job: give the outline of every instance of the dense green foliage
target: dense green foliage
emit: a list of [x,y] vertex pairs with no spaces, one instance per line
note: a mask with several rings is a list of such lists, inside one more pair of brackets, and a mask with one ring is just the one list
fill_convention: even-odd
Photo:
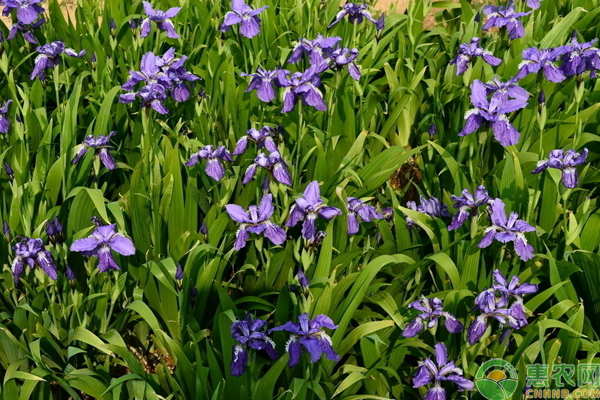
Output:
[[[0,63],[0,100],[12,99],[10,133],[0,138],[0,160],[14,169],[14,181],[2,173],[0,215],[11,231],[0,247],[0,399],[312,399],[410,399],[422,397],[426,388],[412,389],[412,378],[419,361],[431,355],[434,343],[445,342],[451,358],[473,379],[479,365],[490,358],[505,358],[519,370],[518,399],[525,384],[525,364],[598,362],[600,323],[600,206],[596,189],[600,178],[596,165],[600,155],[600,86],[586,74],[580,87],[573,77],[557,84],[529,76],[519,83],[532,94],[528,107],[510,117],[522,137],[517,145],[504,148],[485,130],[460,138],[473,79],[511,78],[517,72],[523,50],[534,45],[543,48],[567,44],[574,29],[585,42],[600,36],[600,3],[596,0],[547,0],[525,20],[526,36],[509,42],[505,31],[481,33],[480,3],[437,1],[436,26],[425,29],[424,22],[432,4],[416,0],[405,14],[388,14],[384,31],[377,34],[373,24],[353,25],[346,20],[327,30],[339,9],[340,1],[257,0],[252,7],[266,5],[260,34],[251,40],[240,36],[236,28],[224,34],[218,29],[231,5],[225,0],[155,0],[155,8],[184,7],[173,20],[181,39],[171,39],[155,29],[143,40],[128,22],[143,15],[141,1],[79,0],[75,22],[65,20],[56,0],[47,2],[48,21],[35,32],[41,45],[58,39],[76,50],[87,49],[84,58],[63,57],[60,66],[47,72],[47,83],[29,79],[37,53],[21,36],[4,43]],[[231,150],[248,129],[265,125],[282,126],[280,148],[293,176],[292,188],[271,181],[275,207],[273,222],[284,225],[293,202],[311,180],[318,180],[327,203],[343,210],[343,215],[318,224],[328,234],[319,246],[307,246],[298,227],[287,229],[289,239],[280,247],[254,237],[242,251],[232,250],[237,227],[223,208],[233,202],[246,208],[263,197],[262,177],[242,186],[241,178],[254,157],[253,150],[227,164],[226,178],[216,183],[198,166],[190,169],[183,164],[203,145],[224,145]],[[360,49],[361,80],[355,83],[345,71],[324,73],[322,90],[329,110],[322,112],[304,106],[283,115],[279,96],[271,105],[259,101],[242,74],[282,66],[297,70],[285,62],[298,38],[314,39],[319,33],[342,36],[344,46]],[[530,325],[512,333],[509,345],[498,343],[499,328],[494,324],[481,342],[469,347],[465,334],[429,330],[414,338],[402,338],[402,330],[415,314],[405,306],[422,295],[444,299],[444,307],[468,326],[473,319],[474,295],[491,286],[494,269],[540,286],[539,292],[526,298]],[[273,335],[281,358],[273,361],[252,352],[248,371],[241,377],[230,376],[232,353],[231,323],[249,311],[276,327],[304,312],[329,315],[339,327],[330,332],[340,363],[324,359],[312,365],[306,357],[293,369],[287,368],[286,333]],[[485,249],[476,247],[489,223],[484,212],[457,231],[448,232],[449,218],[433,218],[404,207],[417,192],[452,206],[451,196],[481,184],[538,230],[526,235],[537,254],[525,263],[499,242]],[[201,77],[187,103],[167,102],[168,116],[117,102],[130,70],[138,70],[144,52],[162,54],[171,47],[187,58],[187,70]],[[96,260],[68,250],[72,242],[93,232],[92,215],[114,224],[134,241],[137,255],[115,257],[122,270],[99,273]],[[18,235],[43,239],[59,267],[59,280],[51,280],[37,267],[27,271],[16,285],[10,268]],[[580,186],[566,190],[556,169],[534,176],[530,172],[553,148],[590,149],[588,162],[580,168]],[[369,204],[396,209],[392,220],[362,224],[359,234],[348,236],[345,206],[347,196],[369,199]],[[91,153],[74,166],[71,161],[86,135],[105,135],[117,130],[112,140],[118,168],[109,172]],[[460,45],[475,36],[504,63],[495,68],[478,59],[463,77],[449,63]],[[46,222],[57,216],[65,227],[65,244],[50,245],[45,232]],[[288,291],[298,266],[306,271],[311,283],[308,298]],[[409,184],[398,185],[389,179],[397,169]],[[78,279],[69,282],[64,273],[69,264]],[[184,280],[174,279],[178,263],[184,267]],[[546,104],[540,107],[536,96],[544,89]],[[476,391],[449,395],[480,398]],[[438,128],[434,138],[426,132],[433,122]],[[405,217],[412,218],[418,226],[408,230]],[[209,228],[206,235],[199,232],[202,222]]]

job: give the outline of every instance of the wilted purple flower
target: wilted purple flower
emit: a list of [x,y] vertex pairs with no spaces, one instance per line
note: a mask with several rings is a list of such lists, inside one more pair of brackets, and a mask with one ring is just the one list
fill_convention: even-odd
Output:
[[542,89],[539,94],[538,99],[538,103],[541,105],[545,103],[546,102],[546,98],[545,91]]
[[9,31],[6,39],[9,41],[14,39],[18,32],[22,32],[23,37],[31,44],[38,44],[37,40],[34,35],[33,31],[40,26],[46,22],[45,18],[42,18],[30,25],[22,24],[24,23],[19,22],[13,25]]
[[134,30],[136,29],[138,24],[138,20],[134,18],[131,18],[129,22],[130,29]]
[[286,345],[286,352],[290,354],[289,367],[293,367],[300,361],[300,357],[302,353],[303,346],[309,354],[313,363],[318,361],[323,353],[330,360],[338,362],[340,357],[335,353],[330,336],[322,330],[324,328],[333,329],[338,328],[328,316],[321,314],[310,321],[307,312],[298,316],[299,323],[288,322],[278,327],[270,329],[269,332],[284,330],[292,334]]
[[494,239],[503,243],[514,242],[515,252],[524,262],[534,257],[534,249],[527,241],[524,234],[526,232],[533,232],[537,230],[525,221],[518,219],[518,213],[511,212],[509,218],[506,217],[505,204],[499,199],[492,199],[490,203],[492,226],[485,230],[483,238],[477,246],[481,248],[485,248],[491,245]]
[[437,127],[435,123],[432,123],[429,127],[428,132],[429,136],[433,138],[437,133]]
[[116,224],[97,226],[92,235],[87,238],[75,240],[70,247],[70,251],[80,252],[84,255],[90,257],[96,255],[99,259],[98,267],[101,272],[106,272],[111,269],[115,269],[120,270],[112,255],[111,250],[125,256],[134,255],[136,250],[132,241],[120,233],[116,233]]
[[483,84],[487,96],[492,96],[491,99],[498,103],[504,103],[510,100],[517,100],[523,102],[527,102],[529,98],[530,94],[516,83],[516,79],[513,78],[505,82],[500,81],[499,77],[495,77],[493,80]]
[[290,72],[282,69],[278,70],[278,74],[277,79],[280,86],[285,88],[283,94],[284,105],[281,112],[285,113],[294,110],[298,97],[302,98],[303,103],[311,106],[320,111],[326,111],[327,107],[324,101],[322,92],[317,88],[321,83],[321,79],[318,73],[323,70],[322,66],[327,64],[323,63],[320,65],[313,65],[304,72],[297,72],[289,76]]
[[10,233],[10,229],[7,221],[3,221],[2,226],[2,230],[5,237],[9,237]]
[[37,4],[44,0],[0,0],[0,5],[5,7],[4,8],[2,15],[6,17],[15,9],[17,9],[17,18],[19,23],[26,24],[28,25],[34,23],[38,19],[39,15],[44,13],[45,9]]
[[105,225],[101,218],[100,218],[97,216],[92,216],[90,219],[90,220],[94,225],[98,227],[103,226]]
[[468,111],[465,115],[466,123],[459,136],[465,136],[474,132],[479,129],[482,124],[487,120],[491,125],[494,136],[504,147],[517,144],[520,138],[520,134],[509,121],[505,114],[518,110],[527,106],[527,101],[518,99],[513,100],[501,101],[493,97],[490,101],[487,97],[487,91],[485,86],[480,80],[475,80],[471,86],[471,101],[475,108]]
[[277,359],[278,355],[275,349],[275,345],[271,338],[267,336],[266,329],[267,322],[260,319],[254,319],[249,312],[244,320],[232,322],[231,331],[231,336],[239,343],[233,346],[233,358],[231,364],[231,376],[240,376],[244,374],[247,365],[249,348],[256,350],[264,350],[271,360]]
[[231,5],[232,10],[225,15],[224,21],[220,28],[220,31],[225,32],[231,29],[232,26],[241,22],[240,31],[241,35],[248,38],[252,38],[260,32],[261,19],[257,16],[269,6],[264,6],[258,9],[254,10],[242,0],[232,0]]
[[457,213],[455,214],[451,223],[448,227],[449,232],[450,231],[457,229],[465,223],[469,216],[475,213],[477,208],[483,204],[487,204],[490,198],[485,187],[480,185],[475,191],[473,195],[472,195],[467,188],[462,191],[462,196],[452,196],[452,201],[457,203],[453,206],[459,209]]
[[483,30],[487,30],[493,27],[497,27],[500,28],[506,26],[510,39],[513,40],[524,36],[525,32],[523,24],[519,18],[530,14],[531,12],[520,13],[515,11],[514,2],[511,0],[508,6],[500,6],[488,5],[484,6],[483,11],[488,18],[487,22],[483,25]]
[[48,220],[46,223],[46,233],[50,240],[52,244],[58,243],[62,243],[64,241],[63,230],[63,226],[56,216],[52,221]]
[[208,232],[207,226],[205,222],[206,221],[203,221],[200,226],[200,227],[199,231],[204,235],[206,235]]
[[591,78],[596,78],[597,75],[596,70],[600,70],[600,50],[593,45],[599,40],[596,38],[589,42],[579,43],[575,34],[574,34],[570,45],[563,46],[568,48],[569,51],[564,53],[562,57],[563,62],[560,68],[566,77],[567,76],[579,75],[589,70]]
[[263,153],[261,153],[255,158],[254,163],[247,168],[242,181],[242,184],[246,184],[254,178],[258,167],[262,167],[270,172],[276,181],[288,186],[292,186],[292,179],[288,169],[288,166],[282,158],[278,151],[273,151],[267,156]]
[[278,83],[276,78],[278,74],[278,69],[270,71],[258,67],[257,72],[253,74],[242,73],[241,76],[251,76],[252,78],[250,83],[245,92],[248,92],[253,90],[257,90],[257,97],[264,102],[271,102],[276,96],[274,88],[274,84]]
[[309,291],[310,282],[306,275],[304,273],[301,268],[298,268],[298,271],[296,277],[298,281],[300,286],[302,289],[305,295],[308,295]]
[[10,165],[6,162],[3,163],[4,169],[5,171],[8,176],[10,181],[12,182],[14,179],[14,172]]
[[425,400],[446,400],[446,391],[441,385],[441,381],[450,381],[455,383],[458,387],[458,391],[470,390],[474,390],[474,383],[464,377],[462,369],[456,367],[453,361],[448,361],[447,356],[447,351],[446,346],[442,343],[438,343],[434,346],[435,350],[435,356],[436,362],[434,363],[429,357],[420,363],[413,379],[413,387],[416,388],[434,383],[434,387],[430,388],[425,396]]
[[393,220],[394,215],[394,211],[393,207],[386,207],[382,209],[382,214],[384,218],[385,218],[387,222],[392,222]]
[[[10,105],[12,102],[11,98],[4,103],[3,107],[0,108],[0,133],[8,133],[8,132],[10,128],[10,121],[7,116]],[[8,174],[11,175],[13,174]]]
[[214,146],[210,145],[206,145],[191,157],[189,161],[185,163],[186,166],[191,167],[197,164],[200,159],[206,159],[207,162],[205,170],[206,174],[215,180],[220,181],[223,177],[225,173],[225,169],[221,161],[233,161],[230,152],[223,146],[219,146],[217,149],[213,150]]
[[112,170],[116,169],[116,162],[109,150],[113,148],[110,144],[110,138],[116,134],[116,131],[111,131],[108,136],[100,135],[97,138],[92,135],[87,135],[76,155],[72,161],[72,164],[77,164],[87,152],[89,148],[94,149],[95,153],[99,156],[102,163],[107,169]]
[[149,35],[151,28],[151,20],[157,24],[157,28],[162,31],[166,31],[168,37],[175,39],[179,38],[179,35],[175,32],[173,23],[170,19],[176,16],[181,9],[181,7],[175,7],[171,8],[166,11],[160,10],[155,10],[148,1],[143,1],[143,5],[147,18],[143,19],[140,24],[141,30],[141,37],[144,38]]
[[566,79],[565,75],[563,73],[554,63],[562,55],[569,51],[569,46],[563,46],[556,48],[540,49],[533,47],[524,50],[522,56],[524,61],[519,64],[519,70],[514,79],[521,79],[530,74],[542,71],[544,75],[549,81],[557,83],[561,82]]
[[420,314],[408,324],[402,333],[404,337],[414,337],[420,333],[425,327],[425,323],[427,323],[427,328],[434,328],[437,324],[439,318],[444,317],[445,319],[445,326],[448,331],[452,333],[457,333],[463,330],[463,325],[457,320],[455,316],[448,312],[443,311],[443,302],[438,298],[425,298],[423,295],[422,298],[409,304],[407,308],[412,308],[420,311]]
[[[451,215],[449,212],[446,204],[442,204],[436,197],[432,197],[427,199],[420,195],[420,204],[418,207],[414,201],[409,201],[406,203],[406,207],[412,210],[420,212],[430,216],[431,217],[450,217]],[[410,218],[406,216],[407,225],[411,226],[415,225],[414,221]]]
[[74,281],[76,280],[76,276],[74,272],[70,267],[71,266],[66,266],[65,273],[65,275],[69,281]]
[[30,75],[30,79],[34,79],[38,76],[40,80],[44,81],[46,78],[44,71],[45,69],[52,68],[58,65],[60,61],[59,56],[63,53],[73,57],[82,57],[87,52],[83,50],[78,53],[74,50],[69,48],[66,48],[64,43],[60,41],[55,41],[38,47],[35,50],[40,54],[35,58],[33,71]]
[[182,267],[181,264],[177,264],[175,278],[176,280],[180,281],[182,280],[184,276],[184,272]]
[[381,30],[384,28],[384,21],[382,18],[375,20],[367,10],[367,5],[363,3],[361,4],[350,3],[346,3],[343,9],[337,13],[336,18],[328,27],[329,29],[338,23],[347,15],[349,22],[359,24],[363,22],[363,18],[368,20],[376,25],[376,29]]
[[314,240],[317,232],[316,223],[317,216],[329,220],[337,215],[341,215],[341,211],[337,208],[328,206],[324,204],[320,197],[319,183],[316,180],[309,183],[304,192],[302,197],[297,198],[291,209],[289,218],[285,226],[291,227],[295,226],[298,222],[304,220],[302,231],[302,235],[305,239]]
[[303,38],[301,38],[295,46],[290,57],[289,57],[288,62],[294,64],[301,60],[303,54],[308,56],[311,64],[318,64],[328,57],[327,55],[332,53],[342,39],[341,37],[325,37],[321,34],[319,34],[316,39],[310,40]]
[[359,230],[359,222],[358,217],[360,217],[363,222],[370,222],[373,220],[378,220],[383,219],[383,215],[377,211],[375,207],[366,204],[360,199],[352,197],[348,197],[347,202],[347,209],[348,213],[347,220],[347,231],[349,235],[356,234]]
[[471,62],[474,57],[482,57],[485,62],[493,66],[497,66],[501,64],[502,60],[494,56],[491,52],[484,49],[479,45],[480,38],[475,37],[471,39],[469,44],[465,43],[461,44],[457,54],[454,59],[450,61],[450,65],[456,64],[456,75],[458,76],[463,74],[468,68]]
[[23,272],[26,264],[32,269],[36,264],[53,280],[58,279],[58,272],[51,253],[43,247],[43,243],[41,239],[32,239],[23,237],[21,242],[17,243],[13,248],[15,250],[16,256],[12,263],[12,268],[15,284],[17,284]]
[[248,145],[248,141],[252,141],[256,143],[259,150],[264,147],[271,152],[278,152],[277,146],[273,138],[277,132],[276,129],[269,126],[265,126],[259,130],[255,129],[251,129],[247,131],[246,135],[239,139],[234,150],[233,155],[238,155],[243,154],[246,150]]
[[[169,92],[174,100],[178,102],[186,101],[191,96],[186,82],[191,82],[201,78],[188,72],[183,65],[187,59],[186,55],[178,59],[174,56],[175,48],[171,48],[161,57],[157,56],[151,52],[144,54],[141,61],[141,71],[130,71],[129,80],[121,87],[131,93],[120,95],[120,103],[130,104],[138,97],[141,99],[143,107],[151,107],[161,114],[168,114],[169,110],[164,106],[163,102],[167,99]],[[136,92],[133,91],[136,85],[144,81],[146,85]]]
[[328,59],[331,60],[331,68],[338,70],[347,65],[349,74],[353,79],[357,81],[360,79],[361,73],[354,61],[358,56],[359,52],[356,48],[351,49],[347,48],[338,48],[329,55]]
[[239,205],[233,204],[226,205],[226,211],[233,220],[241,224],[236,234],[236,240],[234,246],[234,250],[239,250],[246,246],[246,242],[250,238],[250,233],[262,234],[270,240],[273,244],[279,245],[286,241],[286,232],[279,226],[270,221],[270,219],[274,211],[271,194],[267,194],[262,199],[259,206],[251,205],[247,211]]
[[117,27],[116,23],[114,19],[115,18],[111,18],[109,23],[109,27],[111,31],[115,31]]
[[562,182],[565,187],[572,189],[578,186],[579,180],[578,172],[576,167],[586,161],[588,153],[588,149],[584,148],[581,154],[572,149],[567,150],[566,153],[559,149],[550,151],[549,159],[540,161],[537,166],[532,172],[534,174],[540,173],[549,167],[558,169],[562,171]]

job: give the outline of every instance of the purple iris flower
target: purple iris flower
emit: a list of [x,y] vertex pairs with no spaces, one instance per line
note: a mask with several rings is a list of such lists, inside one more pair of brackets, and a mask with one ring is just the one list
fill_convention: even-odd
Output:
[[242,73],[241,76],[251,76],[252,78],[248,87],[245,92],[248,92],[253,90],[257,90],[257,97],[264,102],[271,102],[276,96],[274,86],[274,84],[278,84],[277,77],[279,70],[265,70],[259,67],[256,73],[250,74]]
[[560,56],[569,52],[569,46],[563,46],[556,48],[540,49],[533,47],[524,50],[522,54],[524,61],[519,64],[519,70],[515,78],[520,80],[529,74],[542,71],[546,79],[552,82],[557,83],[561,82],[566,79],[565,75],[563,73],[554,63]]
[[114,148],[110,144],[110,138],[116,134],[116,131],[111,131],[108,136],[99,135],[97,138],[93,135],[88,135],[81,146],[76,155],[72,161],[72,164],[77,164],[88,151],[89,148],[94,149],[95,153],[99,155],[100,159],[105,167],[110,170],[114,170],[116,167],[116,162],[109,150]]
[[6,17],[15,9],[17,10],[17,19],[19,23],[26,24],[28,25],[34,23],[38,19],[39,15],[44,13],[45,9],[37,4],[44,0],[0,0],[0,5],[5,7],[4,8],[2,15]]
[[310,40],[303,38],[301,38],[295,46],[289,59],[288,62],[293,64],[299,62],[302,58],[303,54],[309,58],[311,64],[318,64],[327,57],[327,55],[332,53],[342,39],[341,37],[325,37],[321,34],[319,34],[316,39]]
[[38,76],[40,80],[44,81],[46,78],[44,71],[45,69],[52,68],[59,65],[60,60],[59,56],[63,53],[73,57],[82,57],[87,52],[83,50],[78,53],[74,50],[69,48],[66,48],[64,43],[60,41],[55,41],[38,47],[35,50],[40,54],[35,58],[33,71],[30,75],[30,79],[34,79]]
[[239,205],[233,204],[226,205],[226,211],[233,220],[241,224],[236,234],[236,240],[234,246],[234,250],[239,250],[246,246],[246,241],[250,238],[250,233],[262,234],[270,240],[274,245],[279,245],[285,242],[286,238],[286,233],[280,226],[270,221],[274,211],[271,194],[267,194],[262,199],[259,206],[251,205],[247,211]]
[[515,12],[514,2],[511,0],[508,6],[498,6],[488,5],[484,6],[483,11],[488,18],[487,22],[483,25],[483,30],[488,30],[493,27],[497,27],[500,28],[506,26],[510,39],[513,40],[524,36],[525,32],[523,24],[519,18],[530,14],[532,11],[523,13]]
[[[493,273],[495,283],[492,287],[504,298],[506,298],[506,303],[510,298],[514,299],[513,303],[508,309],[510,315],[521,321],[521,325],[523,326],[527,325],[527,319],[525,313],[523,302],[523,295],[537,293],[539,289],[538,284],[520,283],[520,279],[514,274],[509,282],[497,268]],[[522,321],[526,323],[523,325]]]
[[39,44],[33,33],[34,29],[38,28],[40,26],[46,22],[45,18],[42,18],[30,25],[19,22],[13,25],[9,31],[6,39],[9,41],[14,39],[17,35],[18,32],[22,32],[23,37],[31,44]]
[[517,144],[521,135],[510,122],[505,114],[527,107],[527,101],[518,99],[502,101],[492,96],[491,101],[487,97],[487,91],[485,86],[480,80],[475,80],[471,86],[471,101],[475,108],[468,111],[465,115],[466,123],[459,136],[465,136],[474,132],[479,129],[486,120],[491,124],[494,136],[504,147]]
[[348,197],[347,202],[347,208],[348,212],[347,221],[348,226],[347,231],[349,235],[356,234],[359,230],[359,225],[358,216],[364,222],[370,222],[373,220],[379,220],[384,218],[382,214],[378,212],[376,208],[366,204],[360,199],[352,197]]
[[[420,204],[418,207],[415,201],[408,201],[405,206],[410,209],[430,216],[431,217],[450,217],[451,215],[448,210],[447,205],[441,203],[440,200],[434,197],[427,199],[420,195]],[[415,224],[413,220],[406,216],[407,226],[414,226]]]
[[156,57],[155,60],[156,66],[160,68],[161,72],[168,79],[168,83],[172,98],[178,102],[184,102],[188,100],[190,96],[190,91],[186,83],[187,82],[193,82],[201,79],[201,78],[187,71],[184,65],[188,57],[184,55],[180,58],[175,57],[175,48],[171,47],[162,57]]
[[425,323],[427,323],[427,328],[431,329],[435,327],[441,317],[445,317],[445,326],[448,331],[452,333],[457,333],[463,330],[463,325],[457,320],[455,316],[448,312],[443,311],[443,302],[438,298],[425,298],[423,295],[422,298],[409,304],[407,308],[412,308],[420,311],[420,314],[408,324],[402,333],[404,337],[414,337],[420,333],[425,327]]
[[223,177],[225,173],[225,169],[221,161],[234,161],[230,153],[224,146],[220,146],[216,149],[213,150],[214,146],[210,145],[206,145],[191,157],[189,161],[184,164],[188,167],[192,167],[198,163],[202,159],[207,159],[207,164],[205,170],[206,174],[215,180],[220,181]]
[[456,75],[458,76],[463,74],[468,68],[473,58],[478,57],[482,57],[485,62],[493,66],[497,66],[501,64],[502,60],[494,56],[491,52],[484,49],[479,45],[480,38],[474,37],[469,44],[465,43],[461,44],[457,54],[454,59],[450,61],[450,65],[456,64]]
[[596,78],[597,75],[596,70],[600,70],[600,50],[593,45],[599,40],[596,38],[589,42],[579,43],[576,35],[573,35],[571,44],[566,46],[570,51],[563,53],[562,60],[563,62],[560,68],[565,76],[570,76],[582,74],[589,69],[591,78]]
[[337,15],[335,20],[327,27],[330,28],[339,23],[347,15],[349,22],[358,24],[362,23],[364,19],[366,19],[375,24],[377,30],[382,30],[384,27],[383,17],[377,20],[372,17],[369,11],[367,11],[367,5],[363,3],[361,4],[349,3],[345,3],[343,10],[339,11]]
[[491,95],[493,100],[499,103],[503,103],[511,100],[517,100],[523,102],[527,102],[530,96],[530,94],[516,83],[516,79],[511,79],[506,82],[502,82],[497,76],[493,80],[483,84],[486,91],[486,95]]
[[255,10],[254,10],[242,0],[232,0],[231,5],[232,10],[225,15],[224,21],[220,28],[220,31],[225,32],[231,29],[232,26],[241,22],[240,31],[241,35],[247,38],[252,38],[260,32],[261,19],[257,16],[269,6],[264,6]]
[[[175,49],[171,48],[161,57],[157,56],[151,52],[145,53],[142,58],[141,63],[141,72],[130,70],[128,81],[121,87],[131,93],[120,95],[120,103],[130,104],[138,97],[141,99],[143,107],[151,107],[161,114],[168,114],[169,110],[164,106],[163,102],[167,99],[169,92],[174,100],[178,102],[182,102],[188,100],[190,96],[189,88],[185,82],[192,82],[201,78],[188,72],[183,65],[187,59],[187,57],[176,58],[174,55]],[[133,91],[136,85],[144,81],[146,85],[136,92]]]
[[247,131],[246,135],[239,139],[234,150],[233,155],[239,155],[243,154],[246,150],[248,145],[248,141],[252,141],[256,143],[259,150],[264,147],[271,152],[278,152],[277,146],[273,138],[276,133],[276,129],[269,126],[265,126],[259,130],[255,129],[251,129]]
[[527,0],[527,6],[532,9],[535,10],[539,9],[541,5],[541,1],[543,0]]
[[323,328],[333,329],[338,328],[328,316],[321,314],[310,321],[307,312],[298,316],[299,323],[288,322],[278,327],[270,329],[269,332],[284,330],[292,334],[286,345],[286,352],[290,354],[289,365],[290,368],[294,367],[300,360],[303,346],[309,354],[313,363],[318,361],[323,353],[330,360],[335,361],[339,361],[339,356],[334,350],[332,346],[332,341],[329,335],[323,331]]
[[283,159],[278,151],[273,151],[267,157],[265,153],[261,153],[255,158],[254,163],[249,166],[245,173],[241,184],[246,184],[254,178],[258,167],[262,167],[270,172],[276,181],[288,186],[292,186],[292,179],[286,163]]
[[320,197],[319,183],[316,180],[309,183],[304,192],[302,197],[297,198],[291,209],[289,218],[286,224],[289,227],[293,227],[303,220],[302,235],[305,239],[314,240],[317,232],[316,223],[317,216],[323,218],[330,220],[337,215],[341,215],[341,211],[337,208],[328,206],[324,204]]
[[359,52],[356,48],[351,49],[347,48],[338,48],[330,54],[328,58],[331,60],[331,69],[340,69],[347,65],[349,74],[353,79],[357,81],[360,79],[361,73],[358,67],[354,62],[358,56]]
[[57,280],[58,276],[58,272],[51,253],[45,249],[41,239],[32,239],[23,237],[21,242],[17,243],[13,248],[15,250],[16,256],[12,263],[12,268],[15,284],[17,284],[27,264],[31,268],[37,265],[53,280]]
[[278,70],[278,74],[277,79],[280,86],[285,88],[283,95],[284,103],[282,114],[294,110],[298,97],[302,99],[303,103],[311,106],[320,111],[326,111],[327,107],[324,101],[322,92],[317,88],[321,83],[321,79],[318,73],[323,71],[322,66],[327,64],[323,63],[319,65],[313,65],[304,72],[297,72],[289,76],[290,72],[282,69]]
[[537,231],[537,230],[525,221],[518,219],[518,213],[512,212],[507,220],[505,209],[505,205],[501,200],[496,198],[490,201],[491,214],[490,217],[493,225],[485,230],[483,238],[478,245],[479,248],[485,248],[491,245],[494,239],[503,243],[514,242],[514,248],[517,255],[524,261],[531,259],[534,255],[534,248],[527,242],[524,233]]
[[141,30],[141,37],[144,38],[148,36],[151,30],[151,21],[155,22],[159,30],[167,32],[167,36],[171,38],[176,39],[180,37],[175,31],[171,18],[175,17],[181,9],[181,7],[173,7],[165,11],[161,10],[155,10],[148,1],[143,1],[143,5],[147,18],[143,19],[140,24]]
[[559,149],[550,151],[549,160],[543,160],[538,163],[537,168],[532,171],[533,175],[539,173],[545,170],[549,167],[558,169],[562,171],[562,182],[565,187],[572,189],[578,186],[579,180],[578,172],[576,167],[586,161],[588,153],[588,149],[584,148],[581,154],[572,149],[567,150],[566,153]]
[[[538,285],[526,283],[520,283],[518,276],[513,276],[509,282],[499,270],[493,271],[494,283],[492,288],[487,289],[480,293],[475,299],[476,309],[482,310],[482,314],[477,317],[468,329],[468,340],[471,345],[479,341],[486,331],[491,319],[497,319],[503,326],[508,324],[511,329],[520,329],[528,325],[527,317],[525,313],[523,302],[523,296],[527,294],[532,294],[538,292]],[[510,328],[501,335],[500,341],[502,342],[506,334],[510,332]],[[512,304],[509,303],[513,300]]]
[[464,377],[462,369],[456,367],[453,361],[448,361],[446,346],[442,343],[438,343],[434,346],[435,350],[435,364],[429,357],[420,363],[413,379],[413,387],[416,388],[430,384],[433,382],[434,386],[430,388],[425,396],[425,400],[446,400],[446,391],[441,385],[441,381],[450,381],[455,383],[458,387],[458,391],[470,390],[474,390],[474,383]]
[[46,223],[46,233],[49,238],[51,243],[54,244],[59,243],[63,243],[64,239],[63,230],[63,226],[56,216],[51,222],[49,219]]
[[97,226],[92,235],[86,238],[75,240],[70,247],[70,251],[80,252],[84,255],[90,257],[96,255],[99,259],[98,267],[101,272],[106,272],[111,269],[115,269],[120,270],[120,268],[116,263],[112,255],[111,250],[126,256],[135,254],[135,248],[133,242],[122,234],[116,232],[116,224]]
[[7,116],[10,105],[12,102],[11,98],[4,103],[3,107],[0,108],[0,132],[7,134],[10,128],[10,121]]
[[449,232],[450,231],[457,229],[464,224],[470,215],[473,215],[478,207],[489,202],[490,198],[485,187],[480,185],[475,191],[473,195],[472,195],[467,188],[462,191],[462,196],[452,196],[452,201],[457,203],[453,206],[459,209],[457,213],[455,214],[451,223],[448,227]]
[[231,364],[231,372],[232,376],[240,376],[244,374],[248,360],[248,349],[261,350],[265,350],[271,361],[278,357],[274,342],[267,335],[266,328],[267,322],[260,319],[254,319],[249,312],[244,320],[232,322],[231,331],[231,336],[239,343],[233,346],[233,358]]

